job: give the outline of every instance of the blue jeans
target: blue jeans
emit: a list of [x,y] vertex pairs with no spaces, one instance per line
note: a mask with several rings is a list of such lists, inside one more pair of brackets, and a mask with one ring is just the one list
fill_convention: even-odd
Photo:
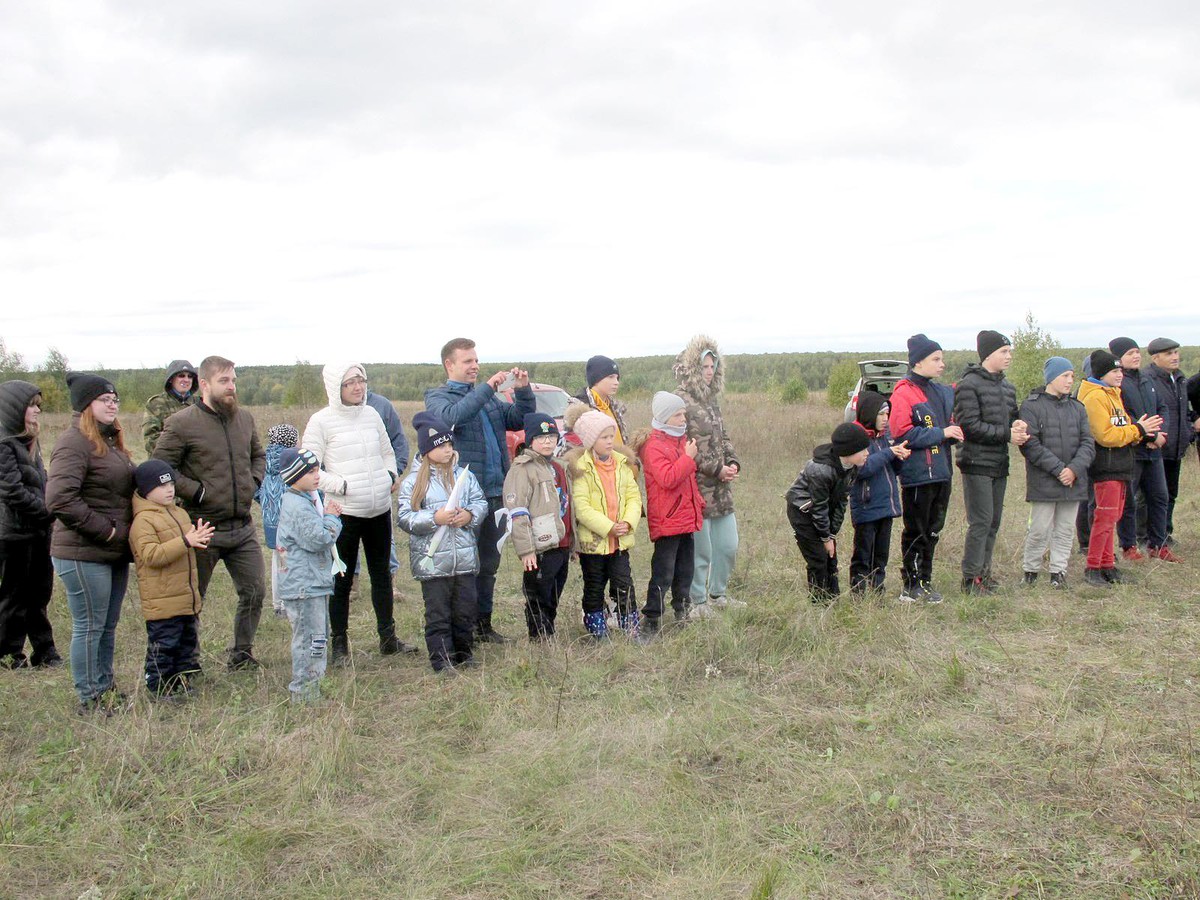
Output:
[[1146,545],[1153,551],[1166,545],[1169,501],[1167,483],[1161,454],[1157,453],[1149,459],[1138,459],[1135,464],[1135,472],[1126,492],[1124,512],[1118,524],[1118,536],[1122,550],[1138,545],[1137,533],[1138,488],[1143,492],[1147,511],[1147,528]]
[[326,672],[329,625],[329,596],[320,596],[306,599],[286,599],[282,601],[292,628],[291,649],[293,678],[288,687],[294,700],[319,700],[319,682]]
[[72,618],[72,635],[69,655],[74,686],[82,703],[92,700],[114,687],[113,665],[116,628],[128,581],[129,563],[114,564],[52,558],[54,570],[62,581],[67,594],[67,602]]

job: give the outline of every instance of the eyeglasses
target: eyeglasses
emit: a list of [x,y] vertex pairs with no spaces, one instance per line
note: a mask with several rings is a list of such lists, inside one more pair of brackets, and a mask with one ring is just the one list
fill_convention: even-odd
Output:
[[113,395],[111,396],[106,396],[98,397],[97,400],[103,404],[109,406],[118,406],[120,403],[120,397]]
[[354,386],[364,386],[368,383],[365,378],[357,376],[341,383],[341,388],[346,388]]

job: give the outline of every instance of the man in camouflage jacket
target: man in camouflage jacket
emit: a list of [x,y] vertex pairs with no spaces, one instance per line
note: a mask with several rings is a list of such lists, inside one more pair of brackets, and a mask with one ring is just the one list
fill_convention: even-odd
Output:
[[152,396],[146,403],[143,424],[143,438],[148,458],[152,456],[160,434],[167,419],[173,414],[186,408],[194,402],[194,394],[197,384],[197,373],[188,360],[173,360],[168,367],[163,392]]

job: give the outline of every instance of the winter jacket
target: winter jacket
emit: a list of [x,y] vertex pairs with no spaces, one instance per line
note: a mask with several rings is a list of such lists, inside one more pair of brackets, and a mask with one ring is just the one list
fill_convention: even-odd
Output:
[[897,383],[889,401],[890,406],[889,431],[894,441],[907,441],[907,445],[913,452],[902,464],[900,470],[900,483],[905,487],[952,480],[952,446],[956,441],[946,438],[943,430],[953,422],[954,393],[951,388],[911,372],[908,376]]
[[[1135,422],[1144,415],[1159,415],[1165,420],[1161,430],[1166,430],[1166,422],[1170,411],[1165,397],[1159,396],[1156,381],[1149,373],[1142,370],[1123,369],[1125,376],[1120,389],[1122,403],[1131,420]],[[1135,458],[1139,460],[1150,460],[1161,456],[1162,449],[1153,447],[1154,438],[1148,437],[1135,446]]]
[[902,514],[900,489],[898,475],[902,462],[891,451],[892,441],[885,435],[880,435],[870,429],[872,437],[867,460],[859,469],[850,490],[850,506],[853,525],[872,522],[887,518],[895,518]]
[[505,479],[503,495],[504,506],[510,511],[511,542],[519,558],[558,547],[567,539],[571,505],[569,488],[560,492],[555,480],[563,470],[557,462],[545,458],[527,448],[514,461]]
[[[591,449],[575,448],[564,457],[572,487],[572,502],[578,552],[605,555],[609,553],[608,534],[616,523],[608,517],[608,506]],[[635,533],[642,514],[642,501],[638,486],[636,464],[628,450],[617,448],[615,452],[618,520],[630,524],[630,531],[617,539],[617,550],[630,550],[635,544]]]
[[54,558],[114,564],[126,563],[130,560],[129,534],[132,517],[132,496],[134,492],[133,465],[129,457],[115,446],[116,431],[109,427],[101,430],[108,447],[104,456],[96,455],[93,444],[79,429],[80,413],[73,415],[72,426],[60,435],[51,454],[46,493],[47,510],[56,518],[52,528],[51,553]]
[[185,511],[173,503],[168,507],[135,494],[132,499],[134,516],[129,538],[134,558],[143,614],[146,620],[158,620],[185,615],[199,615],[202,604],[195,552],[186,542],[184,536],[192,527],[192,522]]
[[282,497],[287,488],[283,483],[280,473],[280,457],[285,447],[280,444],[268,444],[265,450],[266,459],[264,477],[255,494],[255,498],[261,506],[265,543],[269,549],[276,549],[278,523],[281,509]]
[[[497,398],[493,389],[485,381],[474,386],[459,382],[449,382],[425,392],[425,409],[455,429],[454,445],[462,465],[469,465],[486,496],[499,498],[502,494],[504,478],[511,465],[507,449],[507,430],[523,430],[525,415],[536,412],[536,404],[532,389],[528,387],[514,389],[514,400],[511,404]],[[498,445],[501,471],[487,471],[487,450],[483,431],[485,418]]]
[[1160,450],[1165,460],[1179,460],[1185,456],[1189,446],[1196,439],[1193,424],[1197,417],[1189,408],[1188,389],[1188,379],[1178,370],[1172,372],[1151,364],[1146,371],[1156,387],[1158,397],[1166,410],[1162,430],[1167,433],[1167,441]]
[[978,364],[970,364],[959,380],[954,390],[953,421],[963,429],[964,439],[957,455],[957,465],[962,472],[998,478],[1007,476],[1009,469],[1009,454],[1010,430],[1017,417],[1017,406],[1015,389],[1002,373],[991,373]]
[[647,515],[651,542],[663,537],[695,533],[703,527],[704,502],[696,478],[696,462],[684,452],[688,439],[686,435],[674,437],[658,429],[652,429],[638,450],[645,477]]
[[[397,523],[409,536],[410,569],[413,577],[419,581],[479,573],[478,537],[485,517],[489,512],[488,501],[472,471],[466,473],[467,480],[457,506],[471,513],[471,522],[465,527],[450,527],[433,552],[431,563],[428,568],[424,565],[434,537],[439,528],[434,519],[435,512],[447,504],[450,492],[436,476],[432,477],[420,508],[414,510],[411,503],[412,491],[420,469],[406,476],[400,488],[397,507]],[[455,483],[464,474],[464,468],[456,465],[454,469]]]
[[[741,472],[742,467],[726,430],[719,404],[724,385],[724,363],[716,342],[703,335],[696,335],[677,356],[673,368],[679,386],[676,392],[686,403],[687,438],[697,440],[698,450],[696,458],[698,486],[705,503],[704,514],[705,518],[721,518],[734,512],[732,483],[719,480],[723,466],[733,465]],[[705,384],[701,367],[705,351],[711,351],[716,362],[712,383]]]
[[152,457],[168,462],[177,472],[177,493],[193,518],[202,517],[217,526],[250,521],[253,498],[264,477],[265,455],[252,415],[240,407],[232,418],[228,419],[202,402],[198,401],[167,420]]
[[411,451],[403,429],[402,422],[392,402],[387,398],[379,394],[368,391],[365,398],[367,405],[376,410],[383,421],[388,438],[392,446],[396,461],[398,474],[403,474],[411,459]]
[[631,440],[632,435],[626,428],[625,416],[627,409],[623,403],[615,399],[610,402],[607,409],[600,409],[595,392],[590,388],[584,388],[579,394],[575,395],[574,399],[586,404],[589,409],[603,412],[614,420],[620,433],[618,443],[626,443]]
[[[195,390],[198,385],[197,372],[186,360],[175,360],[168,366],[163,392],[155,395],[147,401],[143,421],[142,433],[147,455],[152,456],[159,436],[167,419],[172,415],[195,403]],[[187,372],[193,376],[193,390],[185,397],[181,398],[173,392],[171,382],[175,376]]]
[[276,583],[278,596],[283,600],[301,600],[332,595],[334,578],[333,569],[334,547],[343,527],[340,517],[329,514],[322,515],[315,505],[312,495],[288,488],[282,496],[277,540],[278,546],[284,550],[286,562],[279,570]]
[[37,386],[28,382],[13,380],[0,384],[0,542],[26,540],[37,537],[44,538],[48,534],[52,519],[45,503],[45,495],[47,476],[38,444],[32,437],[25,436],[25,412],[31,401],[41,392]]
[[835,538],[844,520],[850,486],[857,473],[857,467],[844,468],[838,455],[834,453],[832,444],[827,443],[816,446],[812,458],[808,461],[787,493],[787,503],[810,520],[823,541]]
[[338,362],[325,365],[323,375],[329,405],[313,414],[306,425],[301,443],[302,448],[313,452],[321,464],[320,488],[322,493],[335,498],[342,504],[343,514],[363,518],[373,518],[391,511],[391,486],[398,477],[397,460],[379,412],[364,403],[350,406],[341,403],[341,384],[348,370],[358,364]]
[[[1068,396],[1056,397],[1042,387],[1033,390],[1020,409],[1020,418],[1028,425],[1028,441],[1020,447],[1026,465],[1026,501],[1031,502],[1086,502],[1088,498],[1088,471],[1095,457],[1096,447],[1089,424],[1087,411],[1081,402]],[[1065,468],[1070,468],[1077,478],[1069,488],[1057,479]]]
[[1134,471],[1134,445],[1145,439],[1145,430],[1130,418],[1122,403],[1120,389],[1087,380],[1081,384],[1078,396],[1087,413],[1089,427],[1095,442],[1095,455],[1088,472],[1093,482],[1131,479]]

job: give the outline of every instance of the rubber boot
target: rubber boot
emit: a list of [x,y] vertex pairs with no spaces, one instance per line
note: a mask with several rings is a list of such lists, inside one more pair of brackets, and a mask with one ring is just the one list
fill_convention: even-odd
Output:
[[602,610],[595,612],[589,612],[584,614],[584,621],[585,627],[591,636],[598,642],[607,640],[608,636],[607,629],[607,619],[606,612]]
[[509,642],[509,639],[493,629],[492,625],[491,616],[480,617],[476,628],[477,642],[487,643],[502,644]]

